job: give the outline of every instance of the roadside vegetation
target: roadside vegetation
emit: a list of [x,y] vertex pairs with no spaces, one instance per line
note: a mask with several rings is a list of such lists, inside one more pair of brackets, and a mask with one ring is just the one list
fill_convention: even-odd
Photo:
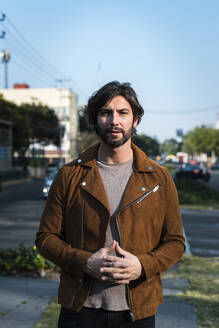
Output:
[[207,258],[189,255],[185,255],[176,267],[165,274],[164,277],[169,278],[186,278],[189,282],[189,287],[186,287],[182,295],[176,296],[176,300],[180,301],[184,301],[189,303],[194,306],[198,318],[199,328],[219,328],[219,278],[218,274],[219,270],[219,257],[211,257]]
[[[189,255],[185,255],[181,260],[178,265],[164,274],[164,278],[186,278],[190,285],[184,289],[183,293],[178,296],[175,296],[174,301],[187,302],[194,306],[194,308],[197,314],[199,324],[199,328],[219,328],[219,280],[218,276],[219,268],[219,257],[209,258],[205,258]],[[42,316],[40,321],[33,328],[56,328],[60,309],[60,306],[57,302],[57,298],[55,298],[48,307]]]
[[41,256],[35,246],[25,246],[21,244],[21,245],[16,248],[6,248],[0,250],[0,269],[1,275],[19,275],[23,274],[35,276],[43,276],[56,269],[55,265]]
[[175,180],[176,187],[177,187],[180,205],[182,205],[185,207],[204,208],[212,208],[219,209],[219,192],[214,190],[209,187],[206,183],[199,180],[181,179],[177,180]]

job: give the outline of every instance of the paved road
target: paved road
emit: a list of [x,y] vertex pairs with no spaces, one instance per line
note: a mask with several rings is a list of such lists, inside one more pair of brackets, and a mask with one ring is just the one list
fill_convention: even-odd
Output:
[[210,211],[194,210],[190,210],[182,209],[182,215],[184,227],[188,240],[190,241],[192,253],[201,256],[219,256],[219,211]]
[[211,177],[208,183],[209,186],[214,189],[218,191],[219,191],[219,170],[212,170],[211,173]]
[[[35,235],[38,228],[41,215],[45,202],[45,201],[40,198],[40,191],[42,183],[42,180],[34,180],[7,187],[6,186],[0,196],[0,248],[7,247],[14,247],[18,245],[22,242],[26,245],[33,245],[35,240]],[[192,251],[195,254],[203,256],[219,256],[219,211],[201,211],[187,210],[183,209],[182,214],[185,231],[191,245]]]
[[0,248],[7,247],[15,247],[21,243],[28,245],[34,245],[35,237],[36,232],[38,228],[41,215],[45,202],[45,201],[40,198],[40,192],[42,184],[42,180],[34,180],[32,181],[27,181],[19,184],[11,185],[4,187],[2,193],[0,193]]

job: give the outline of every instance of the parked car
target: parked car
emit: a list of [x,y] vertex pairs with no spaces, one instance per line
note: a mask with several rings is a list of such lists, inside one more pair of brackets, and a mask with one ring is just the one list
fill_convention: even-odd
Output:
[[182,164],[180,168],[176,171],[175,176],[176,179],[184,178],[197,179],[202,179],[206,181],[209,181],[210,177],[211,176],[210,171],[206,166],[202,165],[196,165],[186,164]]
[[46,168],[46,176],[50,176],[54,171],[57,171],[58,167],[56,164],[50,163],[52,164],[49,164]]
[[48,177],[45,177],[43,186],[42,191],[42,197],[45,199],[47,199],[50,188],[51,185],[58,171],[59,170],[57,170],[53,171]]
[[214,163],[216,164],[212,164],[211,169],[214,170],[219,170],[219,163]]

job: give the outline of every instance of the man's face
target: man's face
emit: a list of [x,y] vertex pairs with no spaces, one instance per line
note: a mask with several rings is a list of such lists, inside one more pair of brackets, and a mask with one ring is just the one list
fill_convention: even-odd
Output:
[[134,120],[132,109],[128,101],[122,96],[117,96],[109,102],[98,112],[97,119],[97,130],[98,134],[101,139],[105,144],[110,145],[115,148],[120,146],[127,142],[131,138],[132,134],[133,128],[136,128],[138,121],[137,117]]

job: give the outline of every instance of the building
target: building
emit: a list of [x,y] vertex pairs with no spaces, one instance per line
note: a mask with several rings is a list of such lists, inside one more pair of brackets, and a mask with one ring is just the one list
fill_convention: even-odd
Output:
[[78,122],[77,95],[68,88],[31,88],[26,84],[15,84],[13,89],[0,89],[0,92],[6,100],[11,101],[19,105],[23,103],[39,104],[45,105],[54,110],[60,121],[60,148],[58,148],[54,145],[50,145],[45,148],[45,157],[51,160],[60,158],[67,162],[78,156],[77,155],[77,144]]

